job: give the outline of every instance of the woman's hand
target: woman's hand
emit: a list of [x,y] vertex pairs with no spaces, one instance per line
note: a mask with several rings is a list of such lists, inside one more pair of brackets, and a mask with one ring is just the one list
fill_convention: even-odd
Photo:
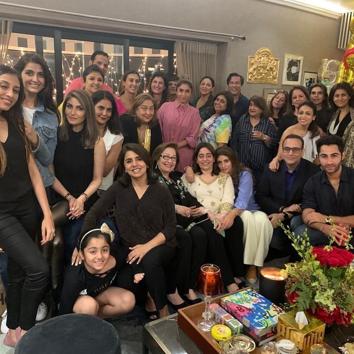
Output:
[[188,218],[190,217],[192,213],[192,209],[188,207],[180,205],[176,205],[175,207],[176,213],[183,216]]
[[26,121],[24,121],[25,131],[26,136],[30,143],[32,147],[32,149],[34,149],[38,146],[39,140],[37,132],[33,129],[32,125]]
[[53,219],[51,214],[47,215],[49,216],[45,216],[42,222],[41,229],[42,236],[41,245],[43,245],[48,242],[53,240],[53,239],[55,235],[55,229]]
[[72,220],[78,218],[85,212],[84,207],[84,205],[85,201],[83,196],[78,197],[80,198],[75,198],[73,197],[69,199],[69,211],[67,214],[67,215],[71,221]]
[[231,211],[225,215],[221,221],[220,228],[220,230],[226,230],[230,228],[233,225],[236,215]]
[[133,264],[134,263],[139,264],[145,255],[147,253],[150,251],[149,247],[145,244],[138,244],[138,245],[131,247],[128,248],[132,251],[128,254],[127,261],[129,264]]
[[192,207],[190,208],[191,210],[191,216],[194,217],[198,217],[203,215],[207,213],[206,209],[203,207]]
[[187,182],[191,184],[192,183],[193,183],[195,179],[195,175],[193,170],[192,167],[188,166],[185,169],[185,177]]
[[274,172],[277,172],[279,168],[279,161],[277,157],[275,157],[269,164],[269,169]]
[[75,248],[72,255],[71,265],[75,265],[76,266],[82,263],[83,260],[80,253],[77,248],[76,246]]

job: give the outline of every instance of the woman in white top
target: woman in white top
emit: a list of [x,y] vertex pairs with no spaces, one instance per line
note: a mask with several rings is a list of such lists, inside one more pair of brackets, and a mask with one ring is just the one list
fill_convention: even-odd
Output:
[[119,118],[114,98],[112,94],[106,91],[98,91],[91,96],[95,107],[96,120],[100,136],[102,137],[105,145],[106,153],[106,159],[104,168],[102,184],[99,189],[101,192],[106,190],[112,185],[116,168],[121,150],[123,141],[123,136],[120,131]]
[[[229,292],[238,289],[237,282],[239,282],[239,277],[244,275],[243,258],[243,225],[240,218],[235,219],[234,223],[225,228],[223,221],[228,212],[232,209],[235,196],[233,182],[230,176],[226,174],[220,173],[219,169],[216,164],[215,151],[211,144],[207,143],[200,143],[195,150],[193,160],[193,167],[194,175],[190,176],[184,175],[182,179],[188,190],[198,201],[203,206],[192,209],[192,217],[198,217],[207,214],[214,225],[215,230],[205,230],[208,235],[208,241],[209,245],[208,250],[210,261],[217,264],[221,269],[224,284]],[[207,223],[199,223],[202,228],[207,227]]]
[[282,145],[284,140],[288,135],[293,134],[299,135],[303,138],[304,142],[304,153],[303,158],[311,162],[317,163],[317,153],[316,142],[320,137],[320,131],[319,127],[315,124],[316,114],[316,106],[311,101],[307,101],[299,105],[297,117],[298,123],[287,128],[282,135],[279,144],[278,153],[268,166],[273,171],[277,171],[279,167],[279,162],[281,159],[280,148]]

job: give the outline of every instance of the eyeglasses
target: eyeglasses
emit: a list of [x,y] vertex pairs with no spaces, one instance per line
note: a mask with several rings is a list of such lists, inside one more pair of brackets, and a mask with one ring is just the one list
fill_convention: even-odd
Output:
[[283,151],[287,153],[293,152],[294,153],[300,153],[302,150],[302,148],[296,147],[290,148],[292,147],[283,147]]
[[174,162],[177,161],[177,157],[176,156],[162,155],[161,154],[161,158],[165,161],[169,161],[169,160]]

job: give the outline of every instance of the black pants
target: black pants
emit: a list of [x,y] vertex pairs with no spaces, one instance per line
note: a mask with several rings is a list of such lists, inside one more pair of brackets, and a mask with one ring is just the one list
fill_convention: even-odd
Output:
[[7,326],[11,329],[16,329],[19,325],[23,330],[28,330],[34,325],[37,308],[47,288],[49,275],[49,270],[44,258],[35,243],[34,240],[38,225],[37,209],[35,206],[36,201],[31,191],[19,200],[0,204],[0,247],[4,250],[8,257],[8,274],[7,307],[8,314],[7,321]]
[[236,218],[231,228],[227,230],[225,237],[216,232],[211,222],[208,221],[198,224],[204,229],[208,236],[208,256],[211,262],[219,266],[221,270],[221,274],[224,285],[227,286],[234,282],[234,276],[240,276],[243,271],[243,226],[241,218]]
[[177,227],[176,232],[177,247],[174,259],[174,266],[169,271],[169,275],[168,275],[172,282],[174,281],[176,285],[173,291],[177,288],[181,294],[187,294],[189,289],[195,289],[198,275],[201,266],[205,261],[207,250],[207,233],[198,225],[196,225],[188,232],[180,226]]
[[[144,279],[147,289],[155,303],[157,310],[160,310],[167,304],[166,295],[175,291],[175,281],[170,279],[168,276],[168,271],[173,263],[173,259],[175,254],[175,248],[163,244],[153,248],[144,256],[139,266],[132,266],[137,270],[145,273]],[[121,245],[120,246],[118,261],[122,262],[126,261],[127,256],[130,251],[128,247]],[[122,285],[120,286],[124,287],[126,286]]]

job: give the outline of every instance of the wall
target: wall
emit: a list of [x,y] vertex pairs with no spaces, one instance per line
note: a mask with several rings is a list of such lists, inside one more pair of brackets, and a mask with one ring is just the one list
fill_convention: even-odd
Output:
[[[0,13],[8,17],[42,23],[108,31],[152,35],[170,39],[183,38],[196,39],[199,35],[191,34],[187,35],[173,30],[159,30],[155,28],[132,26],[115,22],[114,19],[118,19],[171,26],[226,33],[243,34],[247,37],[246,41],[236,40],[218,45],[218,69],[217,80],[219,84],[219,88],[223,88],[223,83],[228,72],[237,71],[247,76],[247,58],[261,47],[267,47],[271,49],[274,55],[281,60],[279,81],[281,82],[282,66],[285,52],[304,56],[304,62],[303,71],[317,71],[321,58],[331,58],[340,59],[344,52],[336,50],[339,26],[339,20],[318,15],[287,7],[258,0],[158,0],[114,0],[94,1],[81,0],[71,1],[43,0],[18,0],[15,5],[21,5],[101,17],[93,21],[75,15],[48,13],[44,11],[16,8],[9,2],[4,1],[0,2]],[[264,87],[273,87],[272,85],[252,84],[246,83],[243,92],[248,95],[262,93]],[[201,35],[201,39],[208,40],[208,36]]]

